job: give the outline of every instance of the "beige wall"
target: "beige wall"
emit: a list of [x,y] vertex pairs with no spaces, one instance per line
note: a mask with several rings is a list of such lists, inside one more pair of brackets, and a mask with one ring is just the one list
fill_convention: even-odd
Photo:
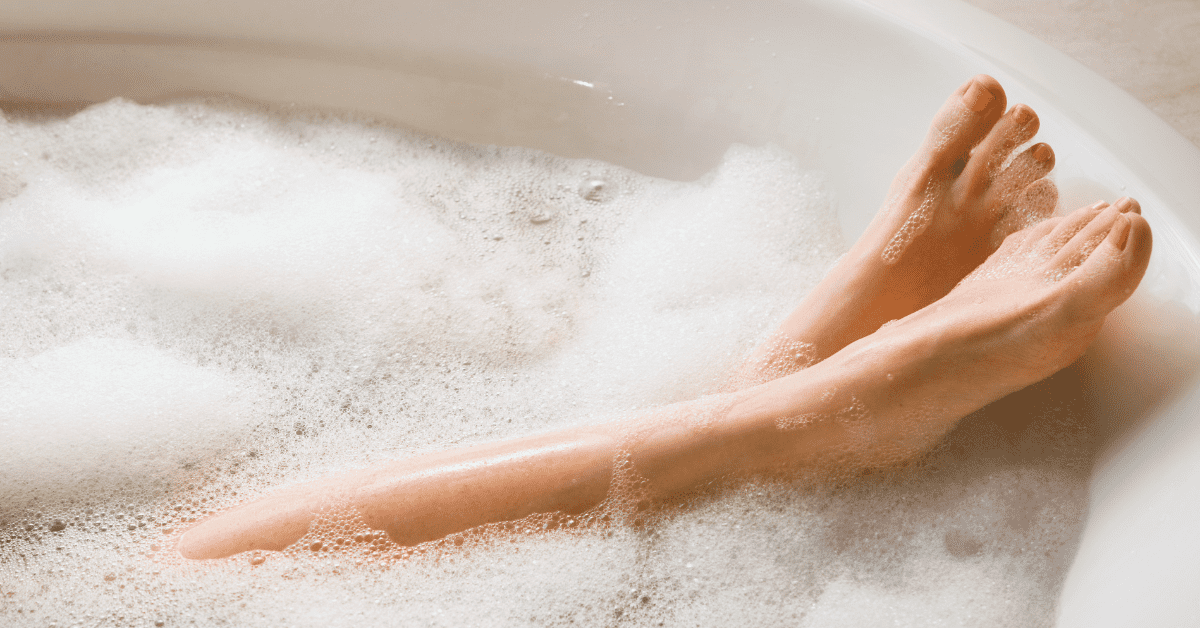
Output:
[[972,4],[1026,31],[1078,61],[1133,95],[1196,145],[1200,146],[1200,3],[1195,0],[966,0]]

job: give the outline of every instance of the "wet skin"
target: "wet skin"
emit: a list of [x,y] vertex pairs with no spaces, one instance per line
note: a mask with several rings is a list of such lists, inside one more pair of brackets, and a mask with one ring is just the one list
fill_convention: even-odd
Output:
[[1151,230],[1132,199],[1082,208],[1064,218],[1049,218],[1057,195],[1045,176],[1053,165],[1053,152],[1039,143],[1013,156],[1014,149],[1037,133],[1037,116],[1021,105],[1005,112],[1005,94],[993,78],[980,75],[952,94],[935,118],[926,142],[896,178],[888,200],[859,242],[747,364],[734,391],[653,410],[632,419],[422,456],[299,486],[219,514],[186,531],[176,546],[185,558],[218,558],[252,550],[282,550],[307,534],[316,512],[334,505],[401,545],[415,545],[480,525],[549,512],[580,514],[616,497],[637,479],[635,499],[664,500],[716,479],[787,469],[825,477],[904,462],[929,450],[961,417],[1007,394],[1044,379],[1077,359],[1097,335],[1106,315],[1130,295],[1144,273],[1151,249]]

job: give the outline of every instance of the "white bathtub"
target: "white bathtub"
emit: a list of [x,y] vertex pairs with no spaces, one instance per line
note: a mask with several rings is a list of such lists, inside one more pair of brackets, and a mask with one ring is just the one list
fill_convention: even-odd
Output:
[[536,147],[569,156],[593,156],[663,177],[690,179],[714,165],[730,142],[776,143],[830,174],[845,234],[852,239],[866,226],[895,170],[914,148],[930,115],[949,91],[975,72],[990,72],[1007,87],[1010,102],[1029,102],[1043,118],[1041,137],[1055,146],[1064,207],[1127,194],[1140,198],[1156,237],[1153,264],[1136,296],[1112,317],[1101,340],[1085,359],[1083,371],[1103,444],[1093,473],[1089,519],[1060,599],[1059,626],[1200,626],[1200,540],[1191,530],[1200,510],[1200,405],[1200,245],[1200,152],[1131,97],[1028,35],[956,0],[789,1],[721,4],[624,0],[488,3],[469,0],[420,4],[376,1],[172,0],[95,3],[90,0],[9,0],[0,7],[0,99],[37,103],[80,103],[121,96],[148,101],[194,92],[223,92],[269,102],[292,102],[362,111],[454,139]]

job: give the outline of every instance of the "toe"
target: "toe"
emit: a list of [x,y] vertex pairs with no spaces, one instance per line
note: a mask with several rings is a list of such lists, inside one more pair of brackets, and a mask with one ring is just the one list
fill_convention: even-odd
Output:
[[1081,230],[1093,221],[1108,206],[1107,202],[1100,201],[1092,205],[1080,208],[1071,213],[1058,223],[1051,233],[1044,238],[1041,244],[1041,252],[1051,256],[1061,251],[1072,238]]
[[992,179],[985,200],[985,206],[1003,205],[1006,200],[1018,194],[1035,181],[1042,179],[1053,169],[1055,161],[1054,153],[1048,144],[1040,143],[1030,147],[1013,158],[1010,164]]
[[1017,104],[1000,119],[972,153],[971,158],[964,169],[962,177],[970,188],[981,194],[1000,173],[1002,167],[1015,148],[1034,137],[1040,126],[1040,122],[1035,112],[1028,105]]
[[1152,236],[1150,226],[1141,215],[1133,212],[1119,213],[1112,219],[1111,227],[1105,237],[1074,273],[1078,274],[1076,292],[1073,296],[1075,315],[1099,319],[1128,299],[1144,275],[1152,248]]
[[[1059,251],[1052,256],[1049,263],[1050,268],[1069,273],[1089,256],[1113,229],[1122,213],[1117,206],[1107,206],[1101,210],[1088,222],[1068,239]],[[1071,220],[1072,216],[1065,223]]]
[[1134,199],[1130,197],[1122,197],[1112,204],[1119,208],[1124,213],[1130,213],[1141,214],[1140,204]]
[[956,169],[967,160],[968,154],[989,132],[1004,113],[1006,105],[1006,96],[998,81],[990,76],[981,74],[970,79],[950,96],[933,120],[922,151],[927,155],[930,167],[937,172]]
[[[1008,235],[1035,225],[1044,225],[1056,208],[1058,200],[1058,189],[1054,183],[1043,178],[1029,184],[1012,200],[1004,205],[994,233],[999,241]],[[1039,231],[1035,239],[1040,239],[1050,233],[1049,227],[1045,227],[1043,232]]]
[[1034,250],[1044,238],[1046,238],[1064,219],[1060,217],[1050,217],[1024,229],[1014,232],[1016,234],[1024,234],[1025,239],[1023,249],[1028,250]]
[[1058,204],[1059,195],[1057,186],[1050,180],[1043,178],[1028,184],[1018,198],[1016,204],[1021,210],[1026,221],[1022,227],[1040,222],[1052,216]]

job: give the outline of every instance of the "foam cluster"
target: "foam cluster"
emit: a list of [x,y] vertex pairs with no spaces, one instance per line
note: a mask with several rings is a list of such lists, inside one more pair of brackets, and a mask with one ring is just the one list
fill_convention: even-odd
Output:
[[0,527],[0,623],[13,626],[382,625],[1028,625],[1046,622],[1084,505],[1076,430],[1041,430],[1030,425],[1075,426],[1075,415],[1058,402],[1017,408],[1021,430],[985,414],[967,422],[968,437],[953,439],[927,466],[817,492],[783,479],[707,494],[649,513],[633,502],[611,504],[583,518],[547,514],[470,531],[413,551],[331,510],[285,553],[246,553],[223,561],[185,562],[171,551],[170,541],[195,520],[286,485],[409,455],[608,419],[716,392],[844,250],[823,178],[778,148],[733,146],[715,171],[692,183],[659,180],[594,160],[568,160],[529,149],[465,145],[339,114],[206,101],[147,106],[116,100],[51,120],[11,111],[0,125]]

